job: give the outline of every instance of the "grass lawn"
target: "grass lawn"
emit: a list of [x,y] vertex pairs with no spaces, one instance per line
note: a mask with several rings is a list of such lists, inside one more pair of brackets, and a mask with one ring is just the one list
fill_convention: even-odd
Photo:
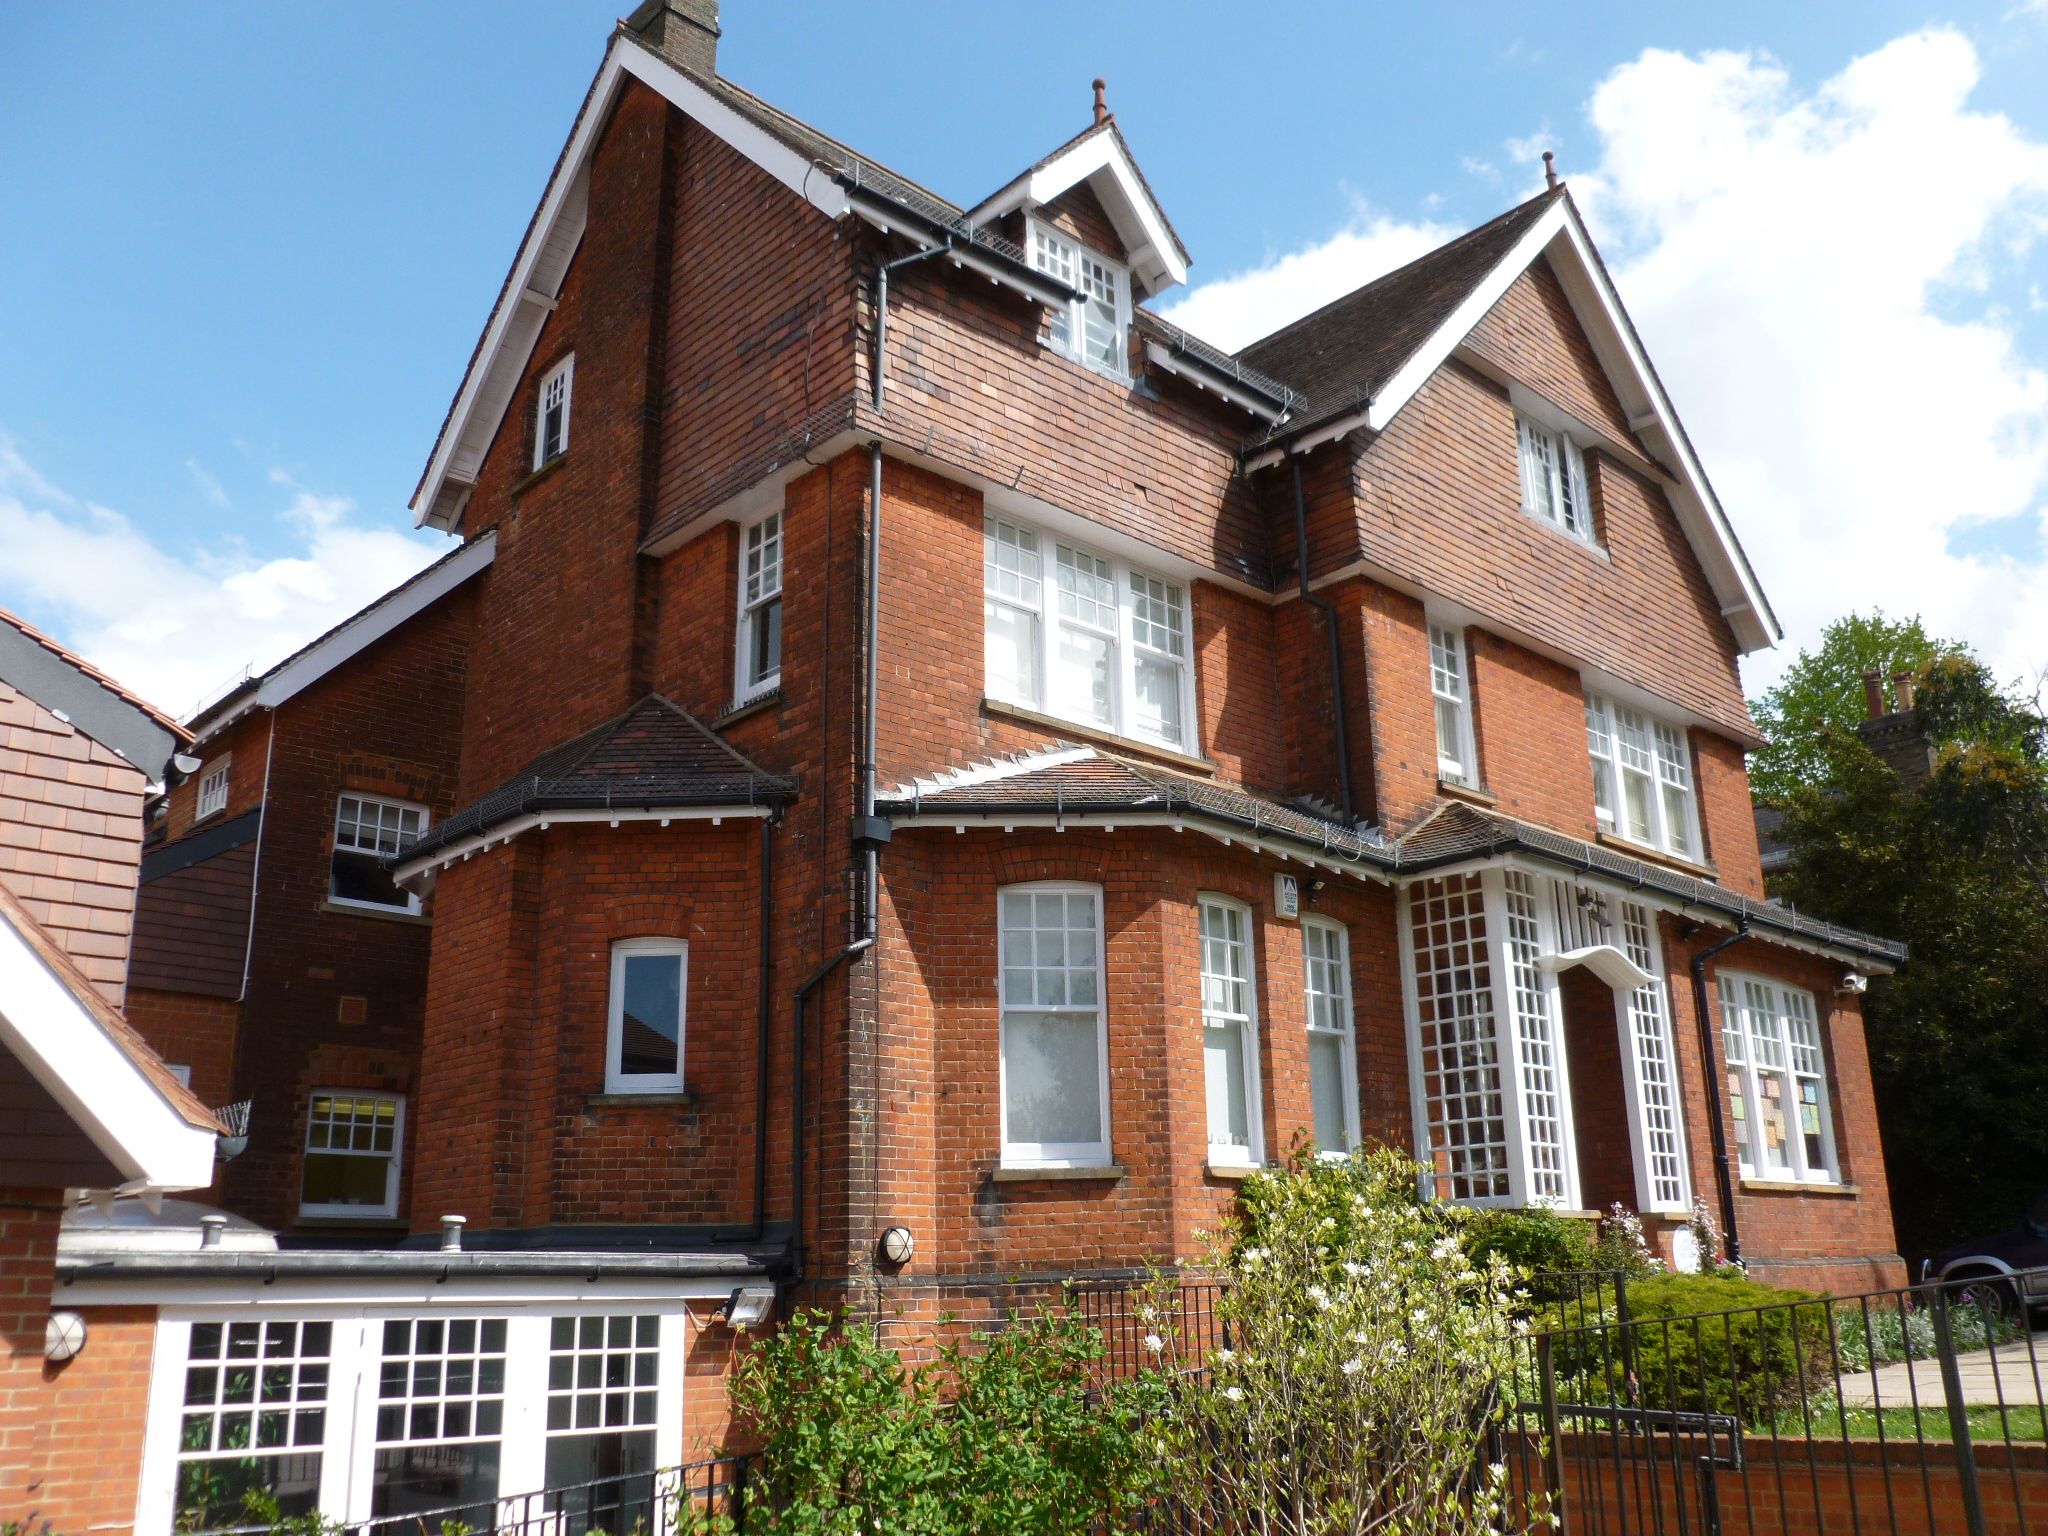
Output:
[[[1882,1419],[1882,1435],[1888,1440],[1911,1440],[1917,1438],[1946,1443],[1952,1438],[1950,1419],[1946,1408],[1923,1406],[1917,1410],[1908,1405],[1877,1410],[1853,1407],[1845,1409],[1816,1406],[1811,1415],[1811,1432],[1817,1439],[1878,1438]],[[2041,1442],[2046,1438],[2042,1409],[2032,1403],[2000,1409],[1995,1405],[1971,1405],[1967,1411],[1972,1440],[1982,1444]],[[1799,1414],[1788,1414],[1776,1425],[1780,1436],[1806,1433],[1806,1420]]]

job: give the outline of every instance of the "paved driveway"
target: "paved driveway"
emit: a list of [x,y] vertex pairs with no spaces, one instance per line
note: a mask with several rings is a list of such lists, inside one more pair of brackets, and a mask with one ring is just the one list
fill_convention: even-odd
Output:
[[[2048,1401],[2048,1329],[1995,1348],[1959,1353],[1957,1363],[1965,1405],[2039,1405]],[[1939,1360],[1928,1359],[1879,1366],[1872,1372],[1841,1376],[1841,1401],[1849,1406],[1909,1407],[1917,1401],[1921,1407],[1944,1407],[1947,1399]]]

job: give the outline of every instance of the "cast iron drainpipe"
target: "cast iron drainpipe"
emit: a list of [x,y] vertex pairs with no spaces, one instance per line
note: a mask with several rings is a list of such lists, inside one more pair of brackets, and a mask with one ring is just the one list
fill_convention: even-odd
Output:
[[768,1160],[767,1101],[770,1067],[769,1031],[772,1014],[772,913],[775,828],[781,817],[773,814],[763,820],[760,855],[757,1014],[757,1051],[755,1097],[756,1129],[754,1139],[754,1195],[752,1216],[746,1241],[759,1243],[766,1229],[766,1184]]
[[876,324],[873,363],[873,403],[877,414],[881,413],[884,407],[888,291],[890,275],[896,268],[909,265],[952,249],[953,242],[949,236],[943,243],[924,247],[901,258],[879,262],[876,283]]
[[1347,736],[1341,645],[1334,606],[1310,589],[1305,505],[1300,454],[1290,454],[1297,540],[1297,562],[1300,597],[1323,614],[1328,642],[1336,748],[1339,761],[1339,785],[1341,807],[1347,827],[1355,827]]
[[1740,918],[1737,932],[1695,954],[1690,964],[1708,1102],[1710,1136],[1722,1213],[1723,1232],[1730,1262],[1741,1263],[1741,1245],[1736,1213],[1734,1184],[1728,1161],[1726,1132],[1723,1115],[1723,1091],[1714,1065],[1713,1034],[1706,988],[1706,962],[1751,937],[1748,918]]
[[879,846],[890,839],[888,825],[876,816],[875,728],[878,690],[877,648],[883,451],[879,439],[870,445],[870,506],[867,541],[866,590],[862,616],[864,661],[859,814],[852,829],[862,854],[859,937],[823,963],[798,988],[794,998],[792,1030],[792,1222],[783,1284],[792,1289],[803,1279],[805,1268],[802,1228],[804,1205],[804,1031],[806,1008],[810,996],[837,968],[877,945]]

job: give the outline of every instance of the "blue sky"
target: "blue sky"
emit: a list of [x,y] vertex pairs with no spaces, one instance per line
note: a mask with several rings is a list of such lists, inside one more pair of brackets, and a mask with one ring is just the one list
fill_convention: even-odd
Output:
[[[2048,581],[2039,520],[2048,483],[2048,151],[2048,0],[2022,4],[1411,5],[787,5],[728,0],[720,66],[731,77],[957,199],[986,191],[1086,122],[1091,76],[1107,76],[1111,105],[1196,260],[1185,321],[1232,344],[1513,203],[1536,182],[1535,148],[1556,149],[1797,644],[1831,613],[1867,600],[1916,607],[2015,671],[2048,663]],[[352,4],[315,29],[302,13],[244,4],[0,7],[0,440],[0,604],[22,611],[181,710],[245,661],[262,666],[421,559],[404,502],[622,1],[496,4]],[[1768,358],[1779,344],[1856,351],[1850,319],[1807,327],[1838,293],[1832,262],[1886,310],[1898,375],[1874,378],[1870,359],[1810,378]],[[1900,426],[1813,449],[1850,411],[1899,414],[1929,390],[1956,398],[1924,465],[1845,490]],[[1954,568],[1932,589],[1884,573],[1921,547]],[[1793,374],[1808,404],[1771,411],[1757,399]],[[1944,191],[1938,217],[1915,207],[1928,186]],[[1863,194],[1816,215],[1838,184]],[[1916,246],[1886,269],[1869,252]]]

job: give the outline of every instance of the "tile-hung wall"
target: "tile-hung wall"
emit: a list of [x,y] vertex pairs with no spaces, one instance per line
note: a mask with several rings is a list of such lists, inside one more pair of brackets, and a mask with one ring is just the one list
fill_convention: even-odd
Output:
[[626,1295],[560,1301],[366,1305],[167,1307],[159,1326],[137,1530],[155,1536],[186,1527],[241,1524],[244,1493],[265,1490],[287,1515],[313,1513],[347,1523],[456,1508],[474,1509],[464,1523],[487,1528],[497,1499],[601,1483],[562,1514],[562,1536],[585,1526],[620,1531],[648,1518],[656,1471],[682,1461],[684,1364],[694,1323],[670,1286],[666,1299]]
[[1612,987],[1637,1207],[1643,1211],[1683,1212],[1690,1198],[1667,986],[1654,915],[1646,906],[1602,887],[1508,867],[1418,882],[1404,896],[1401,932],[1416,1140],[1442,1197],[1477,1204],[1581,1208],[1581,1173],[1574,1127],[1574,1099],[1613,1097],[1567,1059],[1560,973],[1578,964],[1601,968]]

